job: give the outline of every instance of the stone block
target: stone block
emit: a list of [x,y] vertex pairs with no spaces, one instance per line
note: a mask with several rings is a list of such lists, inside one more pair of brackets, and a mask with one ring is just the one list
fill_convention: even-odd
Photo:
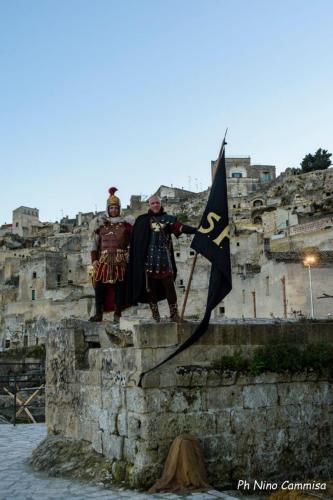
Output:
[[247,409],[240,408],[236,409],[231,409],[229,418],[230,420],[231,431],[239,436],[244,433],[246,434],[250,432],[251,434],[255,433],[259,429],[264,430],[266,427],[267,418],[266,420],[266,411],[264,408],[260,409]]
[[[220,359],[227,354],[227,347],[223,345],[217,345],[201,346],[194,344],[189,350],[191,354],[190,361],[189,359],[189,364],[193,364],[194,359],[196,364],[201,364],[205,363],[208,366],[213,362]],[[232,354],[234,349],[231,346]]]
[[169,387],[174,387],[176,384],[176,374],[174,368],[169,368],[161,369],[160,372],[160,388]]
[[307,343],[308,336],[308,332],[311,331],[311,324],[307,322],[301,323],[291,323],[285,322],[287,323],[281,323],[280,327],[281,331],[279,340],[277,339],[276,343],[285,344],[293,344],[297,345],[298,344],[303,345]]
[[[136,369],[142,373],[154,367],[155,367],[158,362],[156,360],[155,353],[156,349],[153,349],[149,347],[150,348],[135,349],[135,363]],[[164,349],[160,350],[164,352]]]
[[135,413],[129,412],[128,411],[127,418],[127,436],[133,440],[140,435],[141,424],[141,420],[142,416]]
[[157,462],[158,458],[158,454],[157,450],[147,449],[145,449],[145,450],[141,452],[139,450],[135,457],[135,466],[141,469],[147,466],[151,466],[155,464]]
[[126,398],[127,410],[138,413],[145,413],[148,411],[147,404],[146,395],[144,390],[138,387],[128,388],[126,392]]
[[179,387],[187,387],[191,385],[192,375],[193,372],[187,367],[185,366],[178,366],[176,369],[176,385]]
[[224,410],[220,409],[222,410],[217,410],[215,413],[216,427],[216,431],[218,434],[222,434],[226,432],[231,432],[231,410]]
[[113,477],[116,482],[123,482],[126,478],[126,462],[119,460],[113,462],[111,470],[112,474]]
[[220,377],[220,384],[223,386],[227,386],[236,384],[237,378],[237,372],[235,371],[229,370],[225,370],[221,372]]
[[[321,377],[318,372],[319,371],[312,370],[314,369],[309,369],[306,374],[306,380],[309,381],[317,381],[321,379]],[[324,379],[329,379],[329,376],[327,372],[326,375],[325,374]]]
[[171,413],[156,414],[152,414],[146,415],[141,415],[141,421],[140,436],[150,443],[154,442],[158,443],[160,439],[174,438],[185,431],[186,427],[186,415],[181,413],[176,415]]
[[[217,425],[217,419],[220,416],[213,412],[194,412],[192,413],[187,413],[185,417],[184,426],[184,432],[188,433],[196,437],[201,438],[208,434],[212,435],[216,433]],[[220,421],[221,423],[222,417]]]
[[180,413],[178,412],[201,411],[205,410],[206,405],[204,391],[201,389],[196,388],[192,388],[186,389],[178,388],[177,390],[163,391],[160,392],[160,403],[159,408],[156,408],[157,410],[162,411]]
[[101,386],[101,374],[100,370],[76,370],[75,375],[76,373],[76,380],[78,384],[86,386]]
[[124,458],[127,462],[132,463],[134,463],[137,452],[136,440],[132,437],[134,436],[132,435],[128,438],[124,437],[124,447],[123,452]]
[[[298,424],[304,427],[313,427],[317,426],[319,428],[322,426],[329,425],[330,422],[333,422],[333,418],[327,411],[327,407],[316,404],[311,404],[305,403],[300,405],[299,406],[299,419]],[[285,408],[290,409],[290,405]],[[294,427],[294,422],[290,424]]]
[[300,372],[293,373],[291,374],[290,381],[293,382],[305,382],[307,379],[307,372],[303,371],[298,371]]
[[317,382],[314,388],[313,395],[313,403],[317,405],[329,405],[333,403],[333,387],[331,383],[323,381],[319,382]]
[[333,328],[332,321],[324,322],[326,321],[319,321],[321,322],[308,323],[306,332],[307,334],[307,343],[333,343]]
[[206,410],[224,409],[238,407],[243,407],[242,388],[235,385],[234,386],[212,387],[207,387],[205,391],[206,397]]
[[214,325],[214,336],[215,344],[221,345],[248,345],[250,342],[250,325],[246,324],[234,324],[218,325]]
[[217,434],[205,437],[202,439],[200,441],[204,454],[205,460],[213,460],[222,455],[228,460],[233,460],[236,454],[237,444],[237,436],[230,433],[226,432],[225,433]]
[[156,388],[160,387],[160,374],[157,369],[157,371],[153,372],[151,372],[145,375],[142,380],[142,387],[143,389],[152,388]]
[[129,347],[120,347],[116,348],[111,348],[110,351],[112,355],[112,365],[111,369],[115,371],[119,370],[121,372],[128,370],[135,371],[137,368],[137,359],[135,354],[135,350]]
[[208,374],[208,370],[200,367],[200,369],[193,369],[191,384],[192,387],[201,387],[206,386],[207,382]]
[[243,387],[244,408],[254,408],[269,407],[276,406],[278,402],[278,393],[275,385],[268,384],[262,385],[252,385]]
[[[177,355],[177,356],[166,363],[165,368],[169,367],[170,369],[175,366],[179,366],[179,364],[188,363],[194,359],[188,355],[192,348],[189,348]],[[172,347],[158,348],[153,349],[154,355],[154,366],[160,363],[165,360],[168,356],[174,352],[176,348],[176,346]]]
[[298,404],[311,403],[313,398],[312,390],[314,387],[312,382],[305,383],[303,382],[295,382],[293,383],[277,384],[277,388],[279,397],[279,405],[289,405]]
[[217,369],[210,369],[208,372],[207,376],[207,380],[206,382],[207,386],[209,386],[216,387],[221,385],[221,371]]
[[114,386],[114,384],[110,384],[104,381],[103,386],[101,393],[102,409],[109,409],[114,412],[119,410],[121,408],[126,406],[126,389],[118,386]]
[[151,412],[170,411],[168,410],[170,403],[173,396],[174,391],[169,390],[168,389],[152,389],[146,392],[147,411]]
[[151,347],[165,347],[176,346],[178,343],[177,323],[162,323],[158,324],[154,323],[143,323],[145,324],[135,325],[134,330],[133,337],[133,341],[134,347],[138,348]]
[[99,365],[100,349],[95,348],[91,348],[88,352],[88,363],[89,369],[94,370],[100,370],[101,368],[100,363]]
[[91,445],[92,443],[92,448],[98,453],[102,454],[103,453],[102,436],[102,431],[94,429],[92,436],[92,440]]
[[274,344],[278,342],[280,331],[280,324],[275,324],[269,323],[271,324],[253,324],[249,325],[250,333],[249,343],[252,345],[256,345],[260,346],[261,345]]
[[99,426],[102,431],[107,433],[110,434],[116,433],[116,425],[117,413],[113,412],[112,413],[112,409],[108,410],[102,409],[100,412],[98,422],[99,422]]
[[[177,413],[181,413],[189,411],[194,401],[198,400],[197,394],[193,394],[193,391],[191,391],[191,397],[187,392],[183,391],[178,391],[173,394],[173,396],[169,402],[168,408],[170,412]],[[200,394],[199,395],[199,399],[201,399]]]
[[127,411],[124,409],[118,413],[116,422],[117,424],[117,433],[121,436],[127,436]]
[[124,451],[124,437],[106,433],[102,433],[103,454],[108,458],[119,460],[122,460],[124,456],[123,449]]

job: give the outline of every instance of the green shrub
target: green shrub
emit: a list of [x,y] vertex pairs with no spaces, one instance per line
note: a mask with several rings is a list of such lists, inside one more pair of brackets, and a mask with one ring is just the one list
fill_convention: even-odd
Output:
[[300,371],[312,369],[318,371],[329,368],[333,370],[333,346],[330,344],[316,343],[318,344],[309,344],[303,349],[296,346],[291,346],[286,344],[272,345],[256,349],[251,359],[245,359],[238,350],[233,356],[224,356],[213,363],[213,367],[220,370],[231,370],[248,373],[252,375],[258,375],[265,372],[283,372],[288,371],[292,373]]

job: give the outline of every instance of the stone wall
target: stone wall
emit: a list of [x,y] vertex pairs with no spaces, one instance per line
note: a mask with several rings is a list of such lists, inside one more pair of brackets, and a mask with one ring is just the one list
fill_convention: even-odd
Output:
[[333,476],[333,437],[332,430],[333,395],[332,380],[327,373],[305,372],[294,374],[267,373],[256,377],[236,372],[218,370],[216,362],[224,355],[239,351],[249,357],[256,347],[269,344],[288,343],[299,346],[314,342],[333,342],[332,324],[327,322],[210,325],[208,332],[200,341],[161,368],[144,377],[142,388],[137,386],[139,374],[162,360],[193,331],[195,324],[188,323],[180,326],[170,323],[152,324],[147,322],[135,325],[129,322],[121,324],[122,330],[116,330],[107,323],[93,325],[83,321],[67,320],[48,336],[47,351],[47,370],[46,417],[49,433],[90,442],[94,450],[111,460],[118,479],[125,480],[133,486],[148,486],[160,476],[171,443],[177,435],[186,432],[198,438],[203,450],[210,482],[215,486],[231,485],[241,478],[267,480]]

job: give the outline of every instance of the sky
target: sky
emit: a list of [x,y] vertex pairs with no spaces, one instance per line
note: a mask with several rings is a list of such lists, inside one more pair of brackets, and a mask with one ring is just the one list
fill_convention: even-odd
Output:
[[289,167],[298,166],[303,157],[321,147],[333,152],[332,100],[333,68],[333,2],[329,0],[97,0],[0,0],[0,224],[11,223],[12,210],[22,205],[39,208],[41,221],[55,221],[66,215],[73,217],[78,213],[104,209],[109,187],[116,186],[123,205],[127,205],[132,194],[150,195],[161,185],[171,185],[196,191],[206,189],[210,184],[210,162],[217,157],[224,132],[228,126],[227,156],[247,155],[255,163],[276,165],[278,173]]

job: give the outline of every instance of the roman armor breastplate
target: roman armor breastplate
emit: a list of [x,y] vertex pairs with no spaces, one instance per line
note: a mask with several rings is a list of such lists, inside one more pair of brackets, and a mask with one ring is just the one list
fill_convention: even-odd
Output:
[[101,239],[101,252],[106,251],[109,253],[115,253],[119,249],[126,250],[129,243],[129,235],[126,229],[126,225],[122,222],[116,222],[118,223],[113,223],[102,226],[99,232]]
[[172,272],[172,267],[170,251],[169,247],[171,235],[171,225],[176,221],[176,217],[165,214],[158,216],[152,216],[150,222],[150,230],[151,228],[150,239],[145,264],[145,268],[147,272],[156,274],[163,273],[168,273]]

